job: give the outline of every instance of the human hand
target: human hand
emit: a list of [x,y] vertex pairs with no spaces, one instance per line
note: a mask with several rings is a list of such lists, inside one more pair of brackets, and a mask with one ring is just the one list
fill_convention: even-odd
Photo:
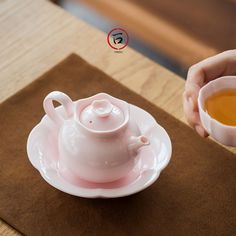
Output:
[[191,127],[195,129],[199,135],[207,138],[208,134],[203,127],[200,120],[198,108],[198,102],[197,102],[199,91],[202,87],[210,81],[223,76],[228,76],[230,75],[236,77],[236,50],[232,50],[226,51],[212,57],[210,57],[190,67],[189,72],[188,70],[187,80],[185,84],[185,90],[183,94],[183,106],[185,115],[187,120]]

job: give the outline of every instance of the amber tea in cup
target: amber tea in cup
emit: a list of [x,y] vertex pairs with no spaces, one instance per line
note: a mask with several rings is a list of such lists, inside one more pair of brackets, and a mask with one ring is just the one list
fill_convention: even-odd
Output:
[[236,80],[234,76],[225,76],[216,79],[209,82],[200,89],[198,99],[198,105],[201,124],[210,136],[219,142],[225,145],[232,146],[236,147]]
[[205,101],[205,111],[213,118],[226,125],[232,126],[236,126],[236,89],[225,89],[217,92],[208,97]]

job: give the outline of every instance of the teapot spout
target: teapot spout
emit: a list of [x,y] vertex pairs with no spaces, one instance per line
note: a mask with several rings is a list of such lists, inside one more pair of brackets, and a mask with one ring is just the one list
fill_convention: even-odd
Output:
[[139,149],[143,146],[149,145],[150,143],[148,138],[143,135],[136,137],[132,136],[130,139],[130,141],[128,147],[129,151],[133,153],[137,153]]

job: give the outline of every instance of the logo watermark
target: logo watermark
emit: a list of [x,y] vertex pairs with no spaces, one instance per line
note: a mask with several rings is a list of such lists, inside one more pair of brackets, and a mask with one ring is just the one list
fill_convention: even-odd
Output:
[[128,32],[121,28],[114,28],[108,33],[107,38],[107,42],[110,47],[116,51],[114,52],[122,52],[123,49],[128,45],[129,39]]

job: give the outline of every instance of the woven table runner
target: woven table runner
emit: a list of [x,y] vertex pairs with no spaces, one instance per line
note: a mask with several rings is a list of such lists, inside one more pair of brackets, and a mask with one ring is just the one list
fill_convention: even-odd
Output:
[[[155,106],[137,94],[131,91],[114,80],[76,55],[73,54],[39,78],[0,105],[0,156],[1,160],[0,181],[0,218],[25,235],[148,235],[236,235],[236,156],[210,140],[201,138],[191,129],[161,109]],[[30,131],[40,120],[44,114],[42,103],[45,96],[53,90],[58,90],[67,94],[74,100],[87,97],[100,92],[106,92],[118,98],[123,99],[144,109],[154,116],[158,123],[166,129],[172,141],[173,151],[171,162],[153,185],[141,192],[131,196],[114,199],[88,199],[72,196],[56,189],[47,184],[29,161],[26,152],[26,142]]]

